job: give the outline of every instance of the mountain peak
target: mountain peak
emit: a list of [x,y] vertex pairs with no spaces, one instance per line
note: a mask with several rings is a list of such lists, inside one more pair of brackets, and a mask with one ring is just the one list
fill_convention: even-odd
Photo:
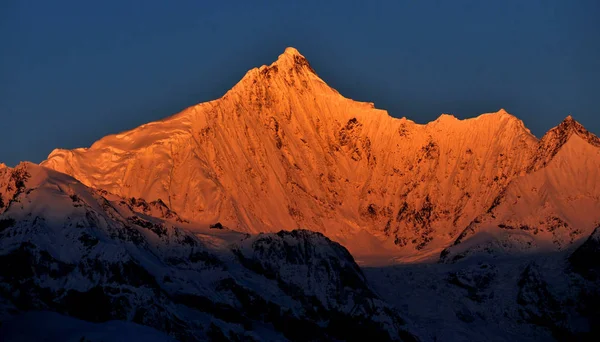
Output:
[[236,92],[247,87],[252,87],[256,84],[262,85],[265,79],[267,80],[271,79],[280,80],[285,79],[286,84],[293,84],[294,75],[299,76],[305,80],[312,79],[317,75],[315,71],[310,65],[306,58],[296,49],[292,47],[287,47],[282,54],[278,56],[277,60],[268,65],[264,65],[252,69],[247,72],[240,82],[233,87],[228,93],[232,92]]
[[278,59],[267,68],[272,68],[274,65],[281,69],[287,69],[285,70],[293,69],[297,72],[301,72],[303,70],[307,70],[315,74],[317,73],[312,68],[307,60],[298,50],[293,47],[287,47],[281,55],[279,55]]
[[489,113],[490,114],[493,116],[497,117],[499,119],[505,119],[507,118],[513,120],[522,121],[514,115],[509,112],[503,108],[500,108],[497,112]]
[[293,47],[287,47],[284,51],[283,55],[288,55],[297,56],[295,55],[301,56],[303,57],[297,49]]
[[554,133],[554,135],[563,136],[570,136],[574,133],[580,136],[593,145],[600,146],[600,139],[593,134],[588,131],[584,126],[577,121],[569,114],[558,126],[552,129],[547,133]]
[[580,127],[581,128],[585,129],[582,125],[573,118],[572,115],[568,115],[558,126],[553,129],[566,128],[567,128],[571,129]]
[[569,140],[575,134],[590,144],[596,147],[600,147],[600,140],[597,136],[590,132],[570,115],[568,115],[559,125],[549,130],[540,141],[537,154],[528,170],[533,171],[537,170],[545,166]]
[[517,120],[519,119],[507,111],[503,108],[501,108],[498,110],[499,111],[482,114],[478,117],[483,117],[501,119],[507,117],[517,119]]
[[454,121],[455,120],[459,120],[452,114],[442,113],[438,119],[436,120],[450,120]]
[[582,125],[571,116],[573,115],[568,115],[558,126],[553,129],[555,129],[563,131],[570,131],[587,132],[583,125]]

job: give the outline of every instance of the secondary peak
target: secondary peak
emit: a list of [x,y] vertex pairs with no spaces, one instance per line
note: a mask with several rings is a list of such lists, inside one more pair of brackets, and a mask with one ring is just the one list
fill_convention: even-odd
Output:
[[577,121],[569,114],[558,126],[552,129],[546,134],[542,140],[548,140],[552,139],[561,141],[563,143],[567,141],[572,134],[576,134],[584,139],[594,146],[600,147],[600,140],[597,136],[590,132],[581,124]]
[[573,129],[580,132],[585,132],[586,130],[585,128],[570,115],[568,115],[559,125],[556,129],[569,130],[573,130]]

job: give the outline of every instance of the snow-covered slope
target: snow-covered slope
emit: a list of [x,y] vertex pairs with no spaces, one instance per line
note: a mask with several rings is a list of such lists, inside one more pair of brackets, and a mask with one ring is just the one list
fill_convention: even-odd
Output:
[[[365,274],[384,300],[409,313],[415,329],[420,332],[423,340],[435,341],[597,341],[600,336],[600,282],[588,280],[572,270],[574,261],[581,267],[577,270],[600,269],[599,259],[574,260],[568,251],[545,254],[534,254],[494,258],[473,257],[448,264],[416,264],[364,269]],[[599,252],[596,244],[596,257]]]
[[382,340],[414,338],[397,312],[379,299],[350,255],[343,247],[318,233],[300,230],[253,236],[223,228],[196,228],[196,235],[188,231],[192,226],[161,202],[149,202],[139,199],[125,199],[102,190],[91,189],[69,176],[31,163],[23,163],[13,169],[0,169],[0,191],[3,199],[0,214],[0,322],[6,322],[17,314],[33,310],[49,310],[92,322],[116,320],[128,321],[158,329],[179,340],[217,340],[224,338],[247,340],[349,339],[360,334],[368,334]]
[[[548,249],[553,251],[524,253],[513,246],[512,253],[499,253],[497,243],[484,253],[470,253],[468,258],[455,258],[452,263],[416,264],[364,269],[365,275],[385,301],[409,313],[414,324],[413,328],[420,333],[423,340],[464,341],[598,341],[600,337],[600,226],[579,246],[557,250],[558,246]],[[516,240],[500,239],[504,248]]]
[[442,261],[451,261],[479,252],[496,254],[535,253],[562,250],[583,242],[600,223],[600,139],[585,130],[579,123],[568,117],[558,126],[547,133],[540,142],[538,150],[531,163],[526,175],[513,179],[486,213],[474,220],[457,239],[454,244],[442,253]]
[[476,217],[487,210],[509,182],[525,171],[535,153],[537,141],[518,119],[503,110],[464,121],[447,114],[424,126],[403,118],[395,119],[373,105],[345,98],[320,79],[304,57],[296,49],[288,48],[273,64],[250,70],[237,84],[220,99],[194,106],[161,121],[146,124],[132,130],[100,139],[89,148],[53,151],[42,165],[72,175],[86,185],[127,197],[139,197],[151,201],[160,199],[185,219],[206,224],[220,222],[234,229],[253,233],[301,227],[320,232],[348,247],[355,256],[380,254],[413,258],[415,250],[440,252]]

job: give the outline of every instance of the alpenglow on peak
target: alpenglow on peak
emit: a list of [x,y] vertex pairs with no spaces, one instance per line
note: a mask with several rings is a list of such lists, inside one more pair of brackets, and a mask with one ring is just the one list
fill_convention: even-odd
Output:
[[373,104],[345,98],[316,75],[302,54],[290,46],[273,63],[252,69],[222,98],[193,106],[170,118],[102,139],[87,149],[55,150],[42,165],[72,175],[86,185],[108,191],[124,197],[139,197],[151,201],[161,200],[186,220],[210,224],[218,222],[232,229],[250,233],[275,231],[300,227],[323,233],[346,246],[355,254],[396,253],[400,250],[433,250],[450,242],[479,215],[488,211],[513,179],[525,173],[537,154],[542,157],[538,167],[544,167],[553,155],[538,154],[539,142],[519,120],[503,110],[463,120],[447,116],[425,125],[391,117],[386,111],[374,108]]

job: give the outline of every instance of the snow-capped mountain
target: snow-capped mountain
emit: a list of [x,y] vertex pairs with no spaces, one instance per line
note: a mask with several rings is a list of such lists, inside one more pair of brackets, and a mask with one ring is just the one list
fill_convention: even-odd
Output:
[[536,253],[563,250],[574,244],[581,244],[600,224],[600,139],[587,131],[569,116],[558,126],[549,131],[542,139],[525,175],[513,179],[504,191],[500,194],[486,213],[478,217],[464,230],[451,247],[442,252],[442,261],[453,261],[474,253]]
[[395,339],[414,340],[405,322],[395,310],[380,299],[367,282],[361,270],[347,250],[318,233],[303,230],[255,235],[235,232],[222,227],[197,229],[195,234],[190,233],[188,224],[162,202],[147,202],[141,199],[125,199],[102,190],[91,189],[69,176],[31,163],[23,163],[14,168],[1,168],[0,173],[0,265],[0,322],[6,322],[15,315],[33,310],[53,311],[91,322],[122,320],[149,326],[179,340],[230,339],[255,340],[307,340],[350,339],[361,334],[384,340]]
[[355,256],[381,254],[411,258],[416,252],[440,251],[453,241],[473,220],[489,209],[511,180],[526,173],[536,154],[538,142],[521,121],[503,110],[464,121],[447,114],[426,125],[417,124],[405,118],[397,119],[369,104],[346,99],[320,79],[304,57],[296,49],[288,48],[273,64],[250,70],[237,84],[220,99],[194,106],[163,120],[146,124],[132,130],[100,139],[89,148],[70,150],[55,149],[42,165],[71,175],[87,185],[127,197],[143,198],[149,201],[161,200],[187,220],[209,224],[220,222],[233,229],[252,233],[300,228],[321,232],[348,247]]
[[[147,325],[180,340],[354,340],[364,336],[377,340],[584,340],[599,336],[600,308],[600,140],[570,116],[539,140],[516,118],[503,110],[463,121],[446,114],[425,125],[392,117],[372,104],[346,99],[322,80],[298,51],[289,47],[273,64],[252,69],[220,99],[193,106],[169,118],[101,139],[88,148],[54,150],[40,166],[28,162],[11,169],[0,163],[0,265],[0,323],[13,317],[17,333],[29,310],[57,311],[63,315],[112,326],[111,319],[130,322],[122,329],[150,333],[134,324]],[[72,318],[40,313],[52,321],[65,321]],[[72,321],[96,332],[104,326]]]

